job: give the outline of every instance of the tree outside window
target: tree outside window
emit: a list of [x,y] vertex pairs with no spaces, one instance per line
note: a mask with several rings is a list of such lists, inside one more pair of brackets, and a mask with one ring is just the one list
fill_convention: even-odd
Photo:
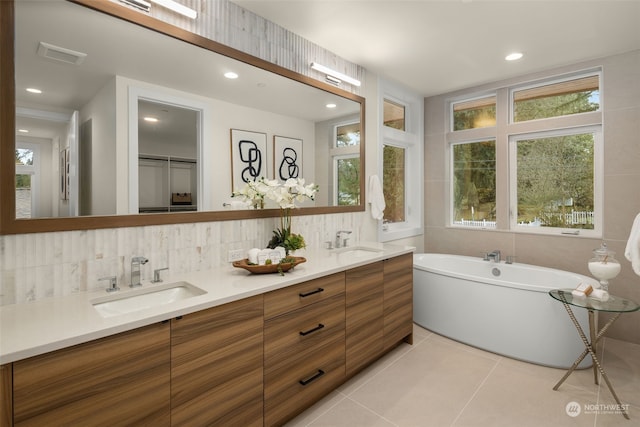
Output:
[[453,145],[453,196],[454,222],[468,221],[465,225],[478,225],[474,221],[495,221],[496,217],[495,207],[496,203],[496,169],[495,140],[483,141]]
[[404,222],[406,219],[405,204],[405,148],[388,145],[384,145],[383,150],[383,192],[386,206],[384,212],[383,220],[391,223]]
[[594,133],[579,133],[579,134],[517,140],[517,220],[519,224],[529,224],[546,227],[593,229],[594,193]]

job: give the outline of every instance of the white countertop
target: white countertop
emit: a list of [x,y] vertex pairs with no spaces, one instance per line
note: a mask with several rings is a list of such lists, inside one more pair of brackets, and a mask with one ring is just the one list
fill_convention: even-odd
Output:
[[204,294],[168,304],[107,318],[101,316],[93,306],[92,301],[106,295],[124,295],[132,290],[125,284],[119,284],[121,291],[109,294],[104,291],[82,292],[64,297],[43,299],[34,302],[0,307],[0,364],[4,364],[133,329],[292,285],[352,268],[415,251],[413,247],[374,243],[360,243],[346,250],[364,246],[377,248],[380,252],[368,252],[355,256],[333,250],[306,250],[301,254],[308,260],[283,274],[266,274],[254,275],[243,269],[234,268],[231,264],[222,268],[190,273],[171,275],[171,271],[163,272],[163,283],[156,285],[146,281],[142,282],[144,288],[175,282],[184,281],[204,290]]

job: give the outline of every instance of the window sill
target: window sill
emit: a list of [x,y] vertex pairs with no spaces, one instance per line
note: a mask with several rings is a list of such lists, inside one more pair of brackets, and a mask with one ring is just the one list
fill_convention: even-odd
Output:
[[424,231],[423,227],[419,227],[408,225],[403,226],[396,224],[390,225],[388,229],[384,230],[380,227],[378,232],[379,242],[388,242],[405,238],[413,237],[423,235]]

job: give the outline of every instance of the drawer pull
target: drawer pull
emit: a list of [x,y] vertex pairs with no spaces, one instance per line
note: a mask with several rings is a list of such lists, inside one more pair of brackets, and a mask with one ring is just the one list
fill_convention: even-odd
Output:
[[326,326],[325,325],[320,323],[318,326],[307,331],[301,331],[298,333],[302,336],[305,336],[322,329]]
[[325,372],[324,371],[319,369],[316,374],[305,380],[300,380],[299,383],[304,386],[308,385],[309,384],[319,378],[325,374]]
[[306,297],[319,293],[323,292],[324,290],[323,288],[319,288],[315,290],[305,293],[299,293],[299,296],[302,298]]

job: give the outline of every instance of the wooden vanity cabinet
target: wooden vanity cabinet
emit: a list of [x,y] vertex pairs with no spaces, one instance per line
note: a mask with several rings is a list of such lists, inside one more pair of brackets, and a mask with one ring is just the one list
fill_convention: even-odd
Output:
[[13,413],[12,409],[13,391],[12,381],[13,371],[13,364],[6,364],[4,365],[0,365],[0,427],[8,427],[13,425]]
[[170,418],[170,329],[168,324],[156,324],[19,361],[13,363],[13,420],[15,426],[90,425],[141,425],[168,426]]
[[384,351],[388,351],[401,341],[405,341],[412,345],[413,329],[413,253],[408,253],[384,261]]
[[112,336],[0,366],[0,426],[82,425],[225,426],[274,426],[283,424],[316,402],[403,340],[411,343],[413,327],[413,255],[406,254],[222,305]]
[[171,426],[263,426],[263,296],[259,295],[180,317],[171,321]]
[[265,318],[264,347],[264,426],[275,426],[283,424],[330,392],[343,382],[345,377],[345,273],[338,273],[264,294]]
[[379,357],[383,353],[384,313],[383,299],[384,295],[384,274],[383,270],[384,262],[380,261],[375,263],[351,269],[346,272],[346,375],[349,377],[361,370]]

